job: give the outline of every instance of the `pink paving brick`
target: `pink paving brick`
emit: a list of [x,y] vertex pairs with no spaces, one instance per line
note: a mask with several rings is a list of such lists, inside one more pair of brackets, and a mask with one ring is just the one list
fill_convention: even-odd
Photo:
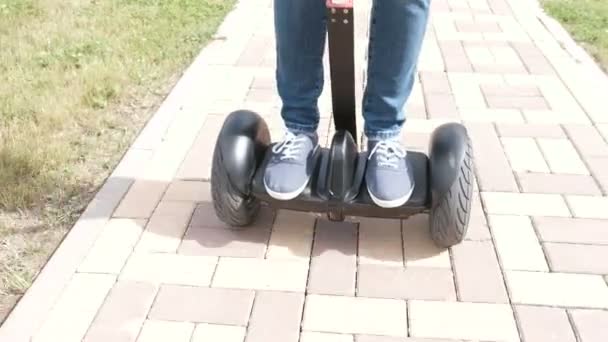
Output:
[[496,126],[499,136],[504,137],[525,137],[548,138],[565,138],[566,136],[564,132],[560,126],[555,124],[535,124],[501,123],[497,123]]
[[254,290],[226,289],[199,287],[164,285],[160,289],[149,315],[150,319],[174,321],[185,321],[218,324],[239,325],[243,326],[247,324],[253,303],[254,299]]
[[608,157],[608,145],[595,127],[583,125],[574,125],[570,124],[568,125],[564,125],[564,128],[568,134],[574,145],[578,150],[582,156],[586,158],[591,157]]
[[[197,205],[190,223],[190,227],[198,228],[223,229],[229,229],[231,228],[220,220],[215,213],[212,203],[202,203]],[[247,227],[247,229],[261,228],[268,231],[272,226],[274,219],[274,213],[272,209],[268,208],[262,208],[260,211],[258,216],[253,224]]]
[[511,307],[507,304],[427,301],[413,300],[409,302],[410,328],[410,336],[424,338],[452,339],[482,341],[518,341],[518,332]]
[[601,262],[608,260],[608,246],[593,245],[585,244],[555,243],[545,243],[544,248],[552,270],[558,272],[588,273],[595,274],[608,274],[608,262]]
[[148,222],[142,235],[135,249],[138,252],[176,252],[194,210],[194,203],[186,201],[162,201],[159,205]]
[[455,101],[453,95],[449,94],[443,94],[425,93],[426,108],[429,119],[446,118],[455,119],[459,118],[459,112]]
[[397,219],[365,218],[358,218],[359,222],[358,259],[359,264],[387,265],[400,267],[404,265],[404,261],[401,230],[401,221]]
[[338,223],[325,220],[318,220],[317,222],[308,281],[308,293],[340,295],[354,295],[355,291],[355,287],[357,242],[357,228],[354,224],[347,222]]
[[473,69],[471,64],[462,45],[459,41],[449,41],[439,40],[439,45],[441,52],[443,56],[447,71],[452,72],[471,72]]
[[497,257],[491,242],[483,242],[465,241],[459,245],[453,247],[454,270],[459,300],[469,302],[480,302],[503,303],[508,302],[507,294],[502,274],[501,273]]
[[184,180],[209,180],[213,153],[217,136],[224,120],[224,115],[208,115],[204,123],[202,128],[185,158],[177,173],[177,178]]
[[608,325],[608,311],[574,309],[569,311],[576,330],[582,341],[587,342],[604,342],[608,337],[608,333],[607,329]]
[[178,253],[186,255],[228,256],[235,257],[256,257],[260,258],[265,255],[268,241],[270,237],[270,230],[259,227],[251,227],[241,230],[234,230],[223,228],[209,228],[195,227],[191,226],[186,233],[179,248]]
[[113,287],[87,333],[83,342],[131,342],[135,341],[144,322],[157,292],[157,286],[149,283],[126,281],[119,281]]
[[160,200],[168,185],[166,182],[150,180],[136,180],[123,199],[113,215],[114,217],[127,218],[149,218]]
[[499,139],[496,132],[491,124],[485,123],[467,123],[467,128],[472,140],[474,150],[476,171],[481,191],[511,191],[518,192],[519,190],[510,166]]
[[425,214],[419,214],[410,217],[402,221],[403,235],[403,243],[405,262],[406,267],[418,267],[441,268],[449,269],[451,266],[448,249],[436,247],[431,238],[429,226],[429,217]]
[[536,193],[559,194],[592,195],[601,196],[601,191],[592,177],[587,175],[563,174],[535,173],[519,173],[517,176],[521,185],[523,192]]
[[485,21],[458,20],[454,22],[456,29],[460,32],[483,32],[498,33],[503,32],[497,22]]
[[420,74],[420,78],[425,95],[426,94],[451,94],[451,90],[449,82],[446,74],[442,72],[437,72],[422,71]]
[[537,86],[531,85],[525,85],[513,86],[494,84],[493,83],[485,84],[481,83],[480,87],[483,93],[487,96],[517,97],[537,97],[542,96],[542,94]]
[[304,294],[283,292],[266,292],[262,291],[257,293],[247,332],[246,342],[298,342],[300,331],[300,324],[304,303]]
[[563,342],[576,342],[576,338],[570,324],[566,310],[559,308],[517,305],[515,308],[518,324],[524,341],[526,342],[530,341]]
[[512,97],[497,96],[491,95],[493,96],[486,96],[486,100],[490,108],[507,109],[522,109],[539,110],[543,110],[550,109],[546,101],[543,97],[537,96],[533,97],[529,96],[510,96]]
[[439,300],[456,300],[456,296],[453,275],[450,269],[440,268],[408,267],[410,268],[374,265],[360,265],[357,276],[357,295],[363,297],[392,298]]
[[538,47],[531,43],[525,42],[511,42],[512,46],[518,53],[520,57],[524,62],[527,68],[531,74],[554,74],[555,72],[552,65],[547,59],[542,52]]
[[589,244],[608,245],[608,230],[606,227],[606,221],[602,220],[569,218],[549,217],[535,217],[533,220],[541,240],[547,242],[555,242]]
[[591,173],[595,179],[599,184],[604,193],[608,193],[608,157],[587,157],[586,159],[587,165]]
[[182,181],[176,180],[170,184],[162,200],[173,201],[207,202],[211,202],[210,186],[210,182],[190,181]]
[[473,197],[471,207],[471,215],[469,221],[468,228],[467,232],[465,236],[465,240],[471,240],[475,241],[490,240],[491,238],[485,214],[483,210],[479,194],[476,190],[473,194]]

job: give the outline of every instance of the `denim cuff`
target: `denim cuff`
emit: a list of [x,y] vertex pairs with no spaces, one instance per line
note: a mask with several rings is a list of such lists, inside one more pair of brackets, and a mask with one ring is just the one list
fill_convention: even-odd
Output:
[[316,133],[318,126],[319,125],[304,125],[285,122],[285,127],[291,132],[295,134],[312,134]]
[[370,141],[385,140],[391,140],[399,137],[401,133],[401,131],[397,129],[397,130],[374,131],[370,131],[366,130],[365,133],[366,138]]

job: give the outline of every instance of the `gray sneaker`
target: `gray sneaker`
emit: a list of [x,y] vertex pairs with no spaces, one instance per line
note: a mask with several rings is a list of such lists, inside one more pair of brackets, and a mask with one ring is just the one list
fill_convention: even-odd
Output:
[[407,152],[397,140],[381,140],[377,141],[369,141],[368,148],[369,153],[366,171],[366,182],[368,191],[373,201],[380,207],[389,208],[399,207],[408,201],[414,189],[414,179],[412,167],[406,158]]
[[296,134],[287,132],[282,142],[273,146],[271,158],[266,168],[264,178],[264,183],[267,193],[272,197],[279,200],[289,200],[297,197],[305,188],[311,176],[312,170],[312,158],[319,145],[318,144],[318,135]]

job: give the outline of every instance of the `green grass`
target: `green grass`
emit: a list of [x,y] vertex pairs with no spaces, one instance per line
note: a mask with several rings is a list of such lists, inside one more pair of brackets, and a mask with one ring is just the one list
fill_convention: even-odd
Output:
[[0,160],[0,317],[29,286],[42,265],[84,208],[97,188],[114,167],[137,133],[184,69],[210,38],[225,15],[233,7],[233,0],[0,0]]
[[543,0],[542,3],[547,13],[559,21],[572,36],[577,41],[592,55],[605,70],[608,70],[608,0]]

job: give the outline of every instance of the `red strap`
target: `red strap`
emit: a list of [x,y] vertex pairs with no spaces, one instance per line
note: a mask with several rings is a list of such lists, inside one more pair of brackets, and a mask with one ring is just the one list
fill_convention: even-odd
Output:
[[353,7],[353,0],[327,0],[325,5],[329,8],[347,8],[352,9]]

